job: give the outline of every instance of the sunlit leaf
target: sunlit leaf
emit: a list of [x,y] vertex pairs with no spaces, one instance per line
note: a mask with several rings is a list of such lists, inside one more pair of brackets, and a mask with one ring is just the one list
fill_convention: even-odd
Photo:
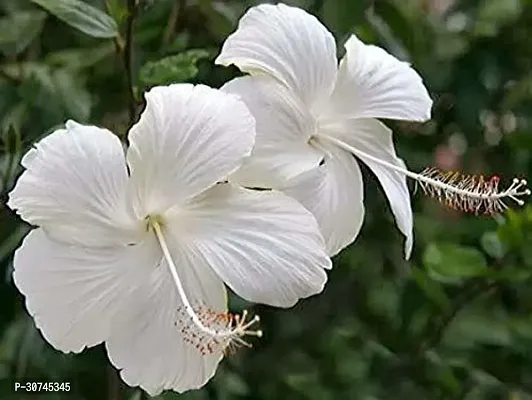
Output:
[[194,78],[198,72],[198,68],[196,64],[198,60],[209,57],[209,52],[199,49],[197,50],[189,50],[182,53],[164,58],[157,61],[147,63],[141,68],[139,73],[140,81],[146,85],[156,85],[181,82]]

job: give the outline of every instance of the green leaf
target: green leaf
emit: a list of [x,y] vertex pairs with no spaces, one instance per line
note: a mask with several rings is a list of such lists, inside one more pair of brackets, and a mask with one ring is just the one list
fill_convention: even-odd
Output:
[[27,225],[20,225],[15,228],[10,236],[2,242],[0,244],[0,262],[2,262],[13,254],[13,251],[20,245],[22,240],[24,236],[28,233],[29,229]]
[[140,77],[140,81],[146,85],[153,85],[166,84],[174,82],[182,82],[193,78],[197,75],[198,71],[196,64],[198,60],[209,57],[209,53],[205,50],[199,49],[185,51],[182,53],[144,64],[139,73]]
[[496,232],[486,232],[481,239],[481,243],[483,248],[487,254],[496,259],[501,259],[504,257],[506,250],[503,243],[499,238]]
[[418,268],[413,268],[410,270],[411,276],[418,286],[424,293],[427,297],[441,308],[447,310],[451,308],[451,303],[446,293],[442,288],[441,284],[432,279],[422,270]]
[[497,345],[509,345],[512,340],[511,334],[504,311],[495,308],[491,310],[480,307],[471,307],[459,313],[453,323],[448,329],[445,340],[447,345],[451,347],[464,348],[471,347],[478,343]]
[[323,18],[326,25],[330,27],[337,36],[343,36],[351,31],[355,25],[360,24],[360,22],[364,20],[365,10],[369,7],[370,3],[369,1],[361,0],[356,1],[350,0],[333,0],[331,1],[326,1],[321,3],[323,8]]
[[71,26],[90,36],[98,38],[110,38],[118,36],[118,27],[115,21],[107,14],[79,0],[30,0],[42,7],[50,13]]
[[57,51],[48,55],[45,60],[46,64],[55,67],[53,68],[63,67],[69,70],[77,70],[91,67],[108,57],[114,54],[115,50],[115,45],[111,42],[104,42],[93,48],[74,48]]
[[218,37],[227,37],[233,30],[236,22],[234,13],[232,12],[231,8],[222,2],[207,0],[200,0],[198,3],[198,8],[206,20],[206,26]]
[[119,25],[125,20],[128,14],[128,10],[125,6],[125,2],[121,0],[107,0],[106,5],[109,14],[116,22]]
[[525,214],[523,210],[516,211],[509,208],[504,214],[505,220],[503,224],[499,227],[497,232],[501,240],[510,248],[514,248],[522,246],[525,239],[523,230],[525,225]]
[[481,252],[473,248],[459,246],[452,244],[440,243],[438,244],[430,244],[425,251],[423,257],[423,261],[426,268],[436,276],[447,277],[456,277],[461,278],[468,277],[481,276],[486,274],[488,270],[485,258]]
[[80,122],[86,122],[89,118],[92,105],[92,100],[90,94],[84,86],[83,81],[78,75],[64,68],[56,69],[50,67],[43,64],[33,63],[25,63],[20,66],[23,74],[23,82],[19,87],[19,95],[29,104],[35,107],[45,110],[49,113],[57,113],[57,119],[72,118]]
[[[421,27],[410,22],[403,13],[399,6],[390,1],[379,1],[374,3],[374,10],[375,14],[381,17],[391,30],[396,38],[400,40],[402,44],[410,51],[414,50],[416,43],[416,34],[415,29],[420,29]],[[424,38],[418,38],[422,40]]]
[[528,268],[524,266],[520,268],[513,266],[505,266],[499,270],[491,270],[485,275],[491,279],[501,281],[518,282],[527,281],[532,275],[532,271]]
[[0,51],[8,55],[17,54],[23,51],[41,31],[44,21],[46,17],[46,13],[39,11],[29,11],[27,12],[18,12],[7,17],[0,18]]
[[53,77],[55,86],[56,94],[64,101],[64,105],[68,115],[79,121],[84,122],[89,119],[92,103],[91,97],[88,92],[68,70],[61,69],[53,72]]

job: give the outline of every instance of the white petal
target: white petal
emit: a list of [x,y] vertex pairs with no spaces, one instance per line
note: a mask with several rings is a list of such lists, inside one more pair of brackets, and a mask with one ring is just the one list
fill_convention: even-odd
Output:
[[255,132],[254,120],[244,103],[233,96],[203,85],[178,84],[153,88],[146,95],[147,106],[139,121],[131,130],[129,135],[130,147],[126,155],[137,195],[139,216],[161,213],[171,206],[183,202],[225,178],[236,170],[251,151],[254,142]]
[[[113,365],[121,370],[121,377],[129,386],[140,386],[153,396],[164,390],[170,389],[181,392],[202,387],[214,374],[223,355],[221,346],[210,354],[203,355],[196,347],[192,333],[185,334],[181,331],[192,322],[184,317],[183,306],[167,264],[164,260],[152,274],[143,286],[133,293],[113,326],[112,337],[106,344],[108,355]],[[201,305],[217,312],[227,312],[226,290],[222,282],[206,264],[202,256],[181,245],[176,245],[178,238],[173,238],[171,232],[166,231],[171,252],[189,301],[193,307]],[[185,342],[192,339],[192,343]]]
[[321,292],[327,279],[324,269],[331,268],[331,261],[326,255],[324,243],[315,219],[296,201],[278,192],[272,191],[254,191],[234,187],[229,184],[216,186],[191,203],[183,214],[181,222],[184,240],[208,261],[210,265],[231,289],[246,300],[281,307],[289,307],[295,304],[298,300]]
[[274,77],[287,85],[298,94],[307,106],[318,105],[329,97],[335,82],[337,70],[336,47],[333,35],[313,16],[298,8],[280,4],[276,5],[264,4],[249,9],[239,22],[238,28],[225,42],[220,54],[215,62],[226,66],[234,64],[242,71],[252,74],[266,74]]
[[[376,119],[356,119],[351,121],[341,130],[337,130],[336,137],[362,152],[391,164],[406,169],[404,162],[395,153],[392,136],[392,131]],[[405,258],[409,259],[413,245],[413,220],[410,196],[405,176],[372,160],[361,153],[356,155],[374,172],[383,187],[393,212],[398,227],[406,238],[405,245]]]
[[401,120],[424,121],[430,119],[432,101],[419,75],[408,63],[400,61],[379,47],[364,44],[353,34],[345,44],[346,54],[341,62],[336,87],[330,104],[329,111],[333,116],[339,114],[354,118],[384,118]]
[[332,257],[356,239],[362,226],[365,215],[363,201],[363,184],[361,172],[357,162],[352,155],[338,148],[323,143],[320,145],[327,150],[329,154],[323,165],[313,170],[294,178],[282,191],[295,198],[311,212],[317,220],[327,245],[328,254]]
[[257,131],[255,145],[250,157],[245,160],[242,167],[232,176],[231,180],[249,187],[275,188],[281,186],[288,180],[306,171],[316,167],[323,157],[321,153],[309,145],[308,141],[315,129],[315,120],[298,98],[287,88],[273,78],[266,76],[254,77],[248,76],[235,79],[224,85],[220,90],[238,95],[246,104],[256,120],[256,127]]
[[26,168],[10,195],[8,206],[18,212],[25,221],[40,226],[56,239],[66,242],[87,245],[107,246],[113,244],[124,244],[137,241],[138,227],[128,208],[126,200],[127,172],[123,149],[119,139],[109,131],[92,126],[84,126],[69,120],[66,125],[67,130],[57,130],[40,141],[22,158],[22,165]]
[[79,352],[84,349],[98,344],[109,337],[110,323],[115,316],[123,299],[136,282],[142,282],[150,269],[154,268],[160,256],[160,252],[153,239],[134,246],[123,246],[114,248],[92,249],[63,244],[50,239],[42,229],[37,229],[30,232],[19,249],[15,252],[14,265],[14,283],[25,297],[27,310],[48,342],[57,349],[66,352]]

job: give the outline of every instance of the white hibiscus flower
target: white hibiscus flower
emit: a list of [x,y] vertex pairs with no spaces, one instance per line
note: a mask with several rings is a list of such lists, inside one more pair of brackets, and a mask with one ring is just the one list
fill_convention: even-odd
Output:
[[23,158],[24,171],[10,195],[8,205],[26,221],[38,227],[29,233],[14,257],[14,282],[26,298],[27,308],[47,341],[62,352],[77,352],[105,341],[109,359],[120,370],[123,380],[131,386],[139,385],[152,395],[169,388],[179,392],[201,387],[212,377],[227,346],[245,344],[243,336],[261,334],[251,326],[258,320],[228,314],[225,284],[246,300],[284,307],[292,306],[297,300],[321,292],[326,281],[325,269],[331,266],[319,228],[312,215],[296,201],[278,192],[258,192],[218,183],[235,171],[250,152],[254,141],[254,120],[245,105],[234,96],[207,87],[182,84],[155,88],[146,94],[147,106],[139,121],[129,132],[129,148],[125,155],[119,139],[107,130],[68,121],[65,128],[56,131],[39,142]]
[[356,239],[364,220],[363,182],[357,159],[366,164],[378,178],[386,194],[399,229],[404,234],[406,259],[410,256],[413,244],[413,220],[409,193],[406,181],[407,176],[419,181],[425,191],[458,209],[497,211],[505,207],[502,198],[523,195],[524,181],[516,181],[507,191],[497,192],[498,180],[485,181],[476,177],[455,177],[430,170],[418,175],[408,171],[404,163],[395,153],[391,131],[376,118],[417,121],[429,120],[432,102],[418,74],[406,63],[398,60],[380,48],[362,43],[354,34],[345,43],[346,54],[338,66],[334,36],[314,17],[300,9],[282,4],[266,5],[251,8],[241,19],[238,28],[225,42],[216,63],[223,65],[234,64],[242,71],[252,75],[230,81],[221,90],[239,95],[246,102],[257,122],[257,139],[252,155],[231,179],[249,187],[268,187],[282,190],[297,199],[315,215],[326,241],[329,254],[333,255]]

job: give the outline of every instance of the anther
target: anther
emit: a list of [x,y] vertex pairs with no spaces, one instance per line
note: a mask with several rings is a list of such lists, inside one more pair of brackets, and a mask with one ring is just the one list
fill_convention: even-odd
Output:
[[241,346],[252,347],[243,337],[246,336],[252,336],[260,338],[263,334],[261,330],[251,330],[250,328],[261,319],[256,315],[252,319],[247,320],[248,313],[245,309],[241,315],[234,315],[228,312],[219,312],[210,308],[201,305],[193,307],[193,311],[198,317],[202,328],[192,319],[184,306],[178,308],[177,322],[178,326],[182,326],[183,340],[196,348],[200,353],[205,355],[214,353],[217,351],[232,353]]
[[524,205],[524,201],[517,197],[528,195],[531,193],[529,189],[521,190],[527,183],[525,179],[514,178],[511,185],[505,190],[499,190],[499,179],[485,178],[481,175],[467,175],[456,172],[447,172],[441,171],[435,168],[426,168],[417,179],[416,179],[426,195],[435,198],[442,203],[454,209],[462,211],[487,214],[492,214],[502,212],[508,207],[504,200],[510,199],[520,206]]

